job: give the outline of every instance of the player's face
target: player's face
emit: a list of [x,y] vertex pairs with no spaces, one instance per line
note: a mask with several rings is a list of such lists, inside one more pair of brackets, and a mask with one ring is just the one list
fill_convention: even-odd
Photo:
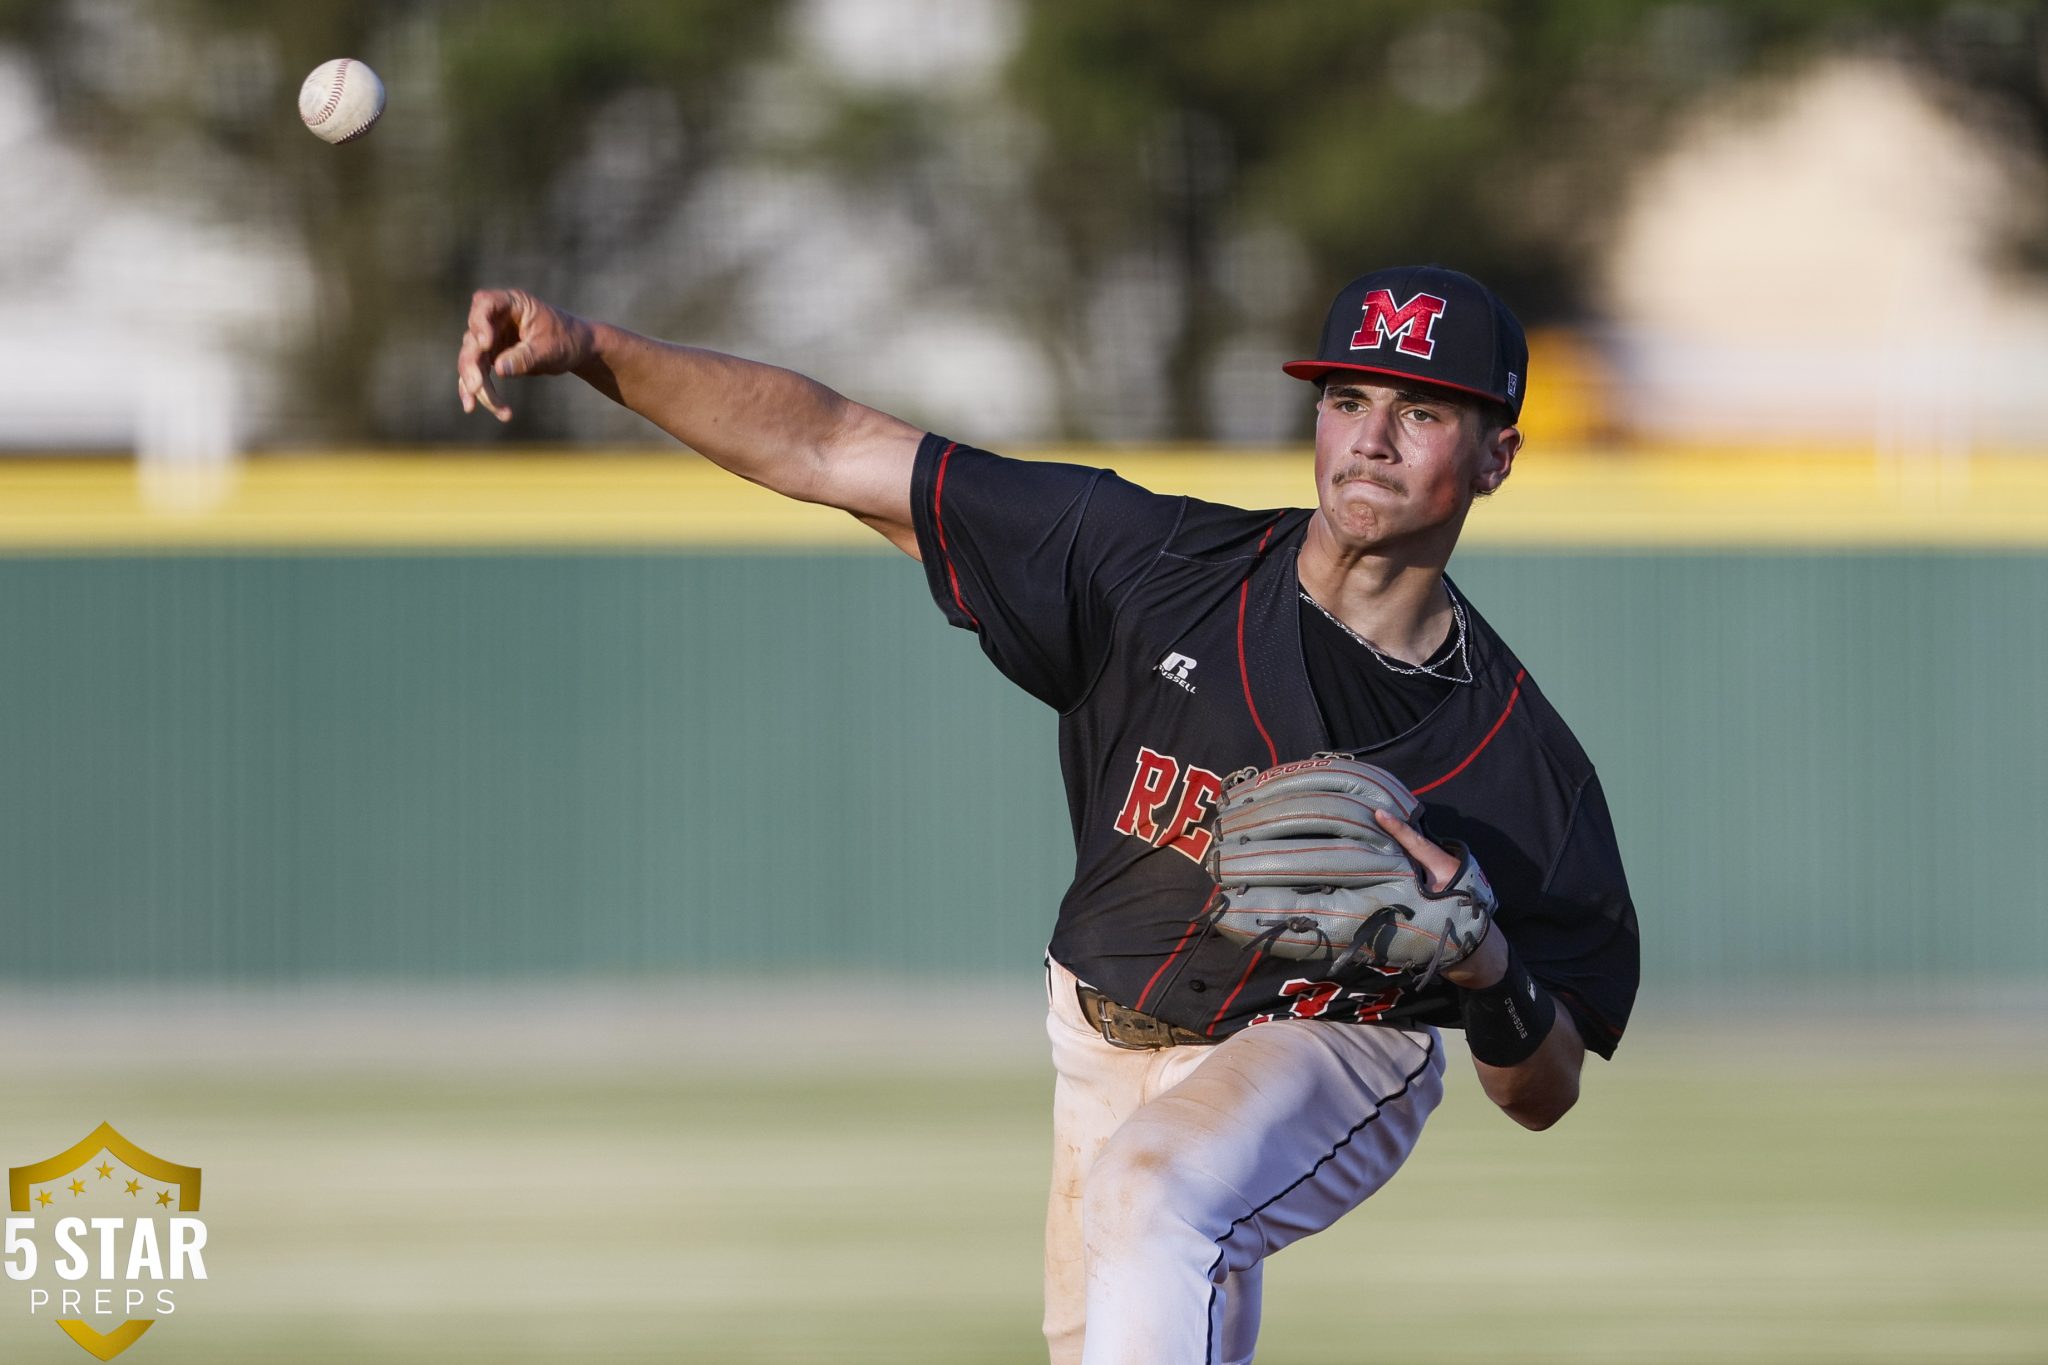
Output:
[[1315,471],[1321,509],[1332,533],[1353,546],[1379,546],[1444,528],[1454,537],[1474,497],[1493,490],[1506,476],[1521,437],[1513,427],[1495,429],[1476,406],[1426,384],[1389,378],[1338,375],[1328,380],[1318,404]]

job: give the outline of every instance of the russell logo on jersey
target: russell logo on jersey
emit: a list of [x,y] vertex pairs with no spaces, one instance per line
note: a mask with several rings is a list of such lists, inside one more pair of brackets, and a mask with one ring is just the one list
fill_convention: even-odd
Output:
[[1198,665],[1194,658],[1178,653],[1169,653],[1154,669],[1165,679],[1191,694],[1196,692],[1196,687],[1189,679],[1189,675]]

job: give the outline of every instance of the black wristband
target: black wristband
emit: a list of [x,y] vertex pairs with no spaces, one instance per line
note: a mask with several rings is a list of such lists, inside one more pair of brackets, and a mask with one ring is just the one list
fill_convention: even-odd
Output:
[[1486,988],[1460,990],[1460,1007],[1469,1049],[1474,1059],[1496,1067],[1514,1066],[1537,1052],[1554,1023],[1557,1009],[1552,997],[1538,987],[1510,946],[1505,974],[1500,981]]

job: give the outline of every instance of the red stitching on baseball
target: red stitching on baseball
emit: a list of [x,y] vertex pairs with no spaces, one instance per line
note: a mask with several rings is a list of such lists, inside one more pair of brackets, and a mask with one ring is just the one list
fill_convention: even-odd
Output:
[[312,122],[316,125],[323,123],[333,115],[342,97],[346,70],[350,65],[350,59],[342,59],[331,78],[331,87],[327,101],[318,117]]

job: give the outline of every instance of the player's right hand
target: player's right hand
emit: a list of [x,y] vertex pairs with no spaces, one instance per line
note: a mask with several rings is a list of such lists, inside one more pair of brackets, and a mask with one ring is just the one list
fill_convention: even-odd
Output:
[[543,302],[522,290],[484,290],[474,293],[458,361],[458,394],[464,413],[473,413],[479,403],[502,422],[511,420],[512,410],[495,391],[492,376],[567,374],[590,359],[595,345],[589,323]]

